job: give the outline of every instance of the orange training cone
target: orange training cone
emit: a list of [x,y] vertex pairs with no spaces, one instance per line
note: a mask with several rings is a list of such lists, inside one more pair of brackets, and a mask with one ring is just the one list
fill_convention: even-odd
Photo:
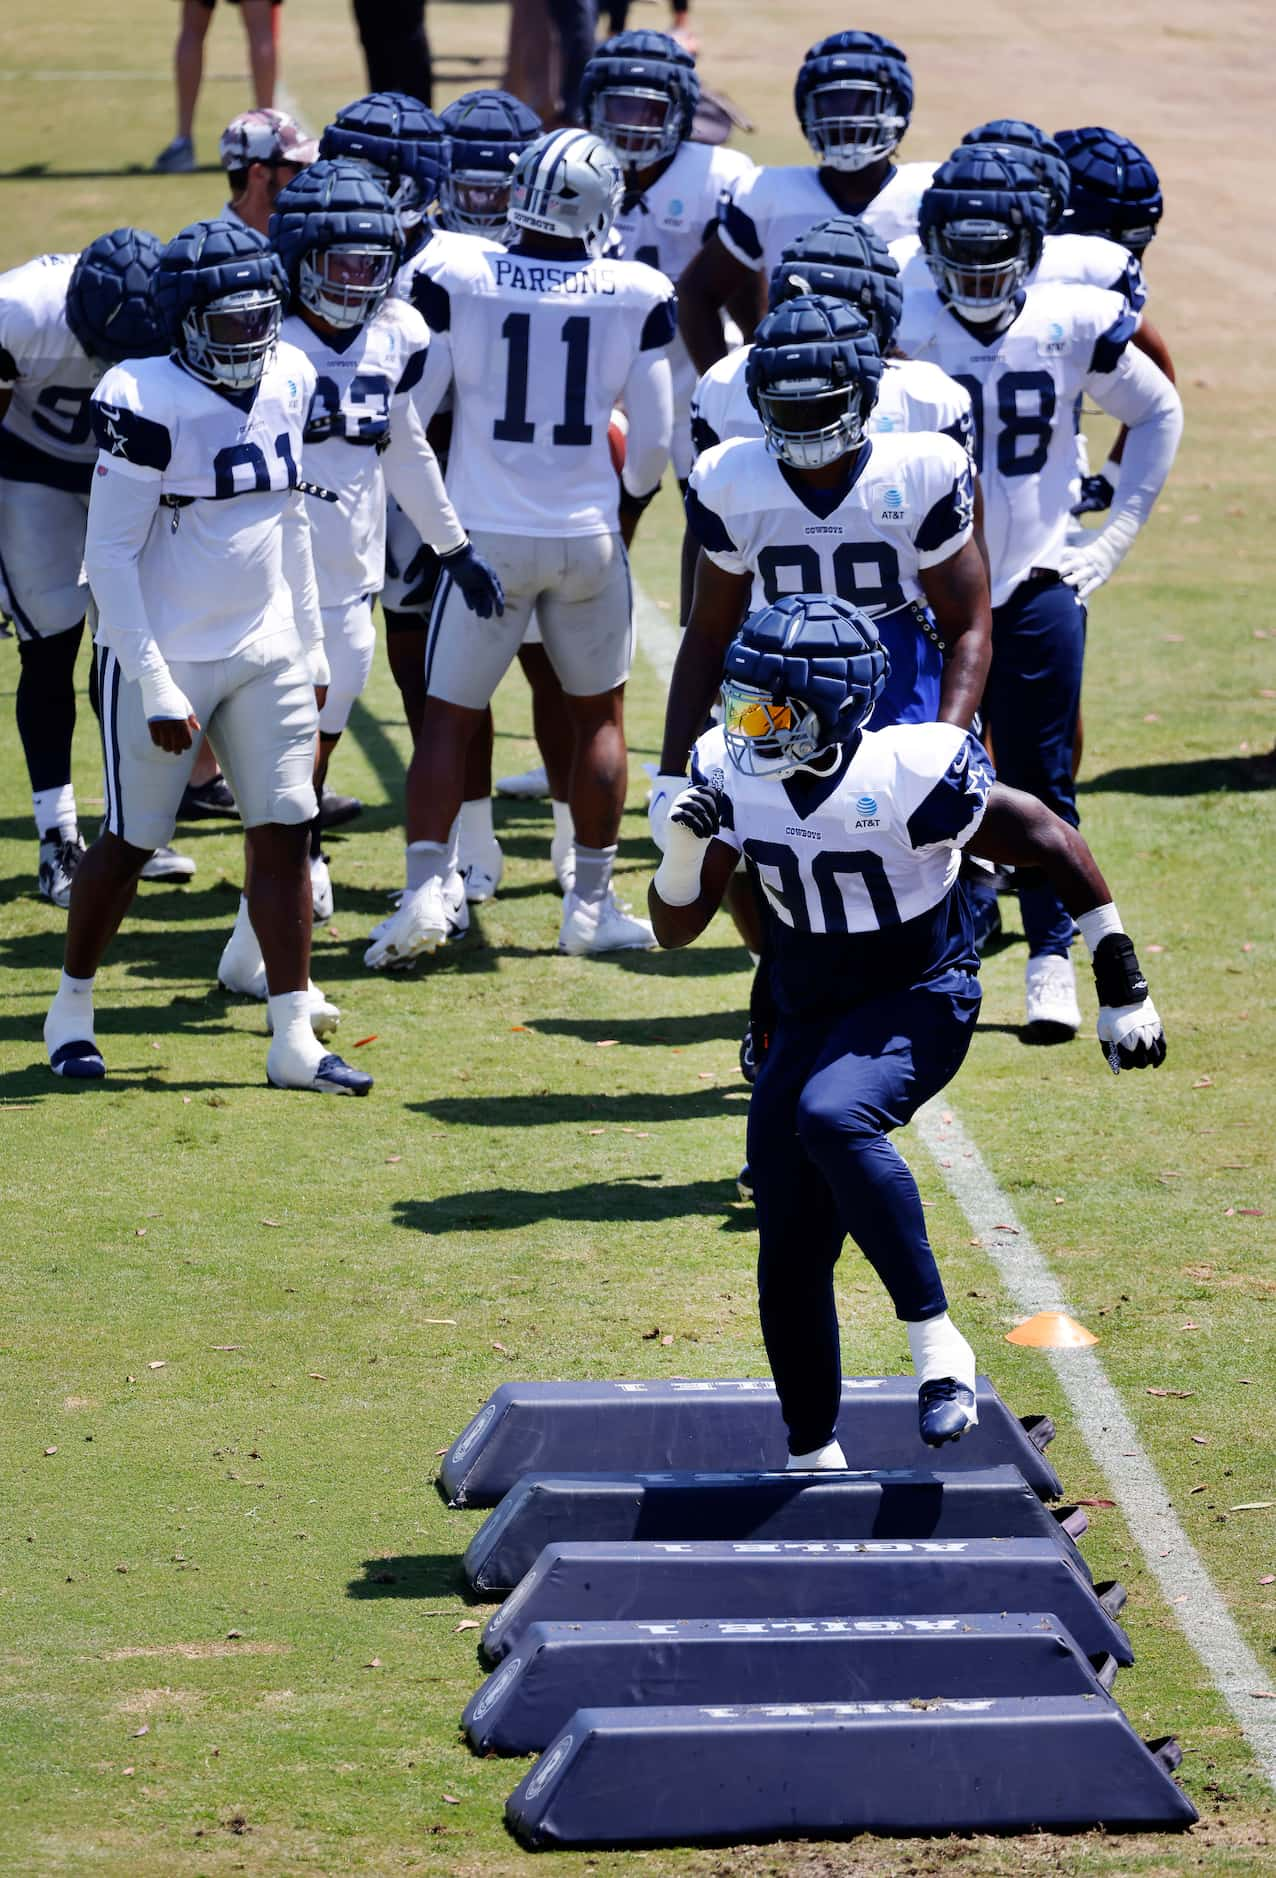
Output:
[[1034,1348],[1067,1348],[1092,1346],[1099,1341],[1097,1336],[1068,1315],[1061,1312],[1041,1312],[1028,1319],[1006,1334],[1006,1342]]

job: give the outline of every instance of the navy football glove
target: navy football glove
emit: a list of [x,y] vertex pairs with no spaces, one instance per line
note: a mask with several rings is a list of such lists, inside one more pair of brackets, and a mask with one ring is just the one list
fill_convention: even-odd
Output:
[[716,836],[722,826],[722,792],[708,785],[692,784],[681,791],[675,799],[668,816],[669,823],[685,828],[700,841],[707,841]]
[[1106,474],[1101,472],[1082,477],[1080,501],[1070,510],[1073,516],[1105,512],[1110,508],[1115,494],[1115,487]]
[[1164,1031],[1130,940],[1124,933],[1109,933],[1098,943],[1093,956],[1093,968],[1100,1006],[1097,1028],[1101,1049],[1114,1075],[1125,1069],[1157,1068],[1166,1059],[1167,1049]]
[[504,613],[504,594],[502,585],[494,569],[474,548],[468,540],[459,548],[440,557],[441,566],[450,576],[460,591],[468,608],[480,618],[487,619],[495,613],[498,617]]

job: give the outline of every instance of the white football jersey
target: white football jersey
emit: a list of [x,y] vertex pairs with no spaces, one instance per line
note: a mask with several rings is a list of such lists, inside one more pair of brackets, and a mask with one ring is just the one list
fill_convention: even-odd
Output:
[[400,421],[412,390],[422,377],[430,337],[421,316],[404,299],[386,299],[372,320],[350,336],[344,348],[321,337],[296,313],[285,319],[281,336],[308,356],[316,375],[314,398],[305,428],[306,479],[339,498],[334,503],[314,494],[306,496],[320,606],[337,607],[380,590],[385,576],[386,493],[380,455],[397,415]]
[[227,659],[251,641],[293,623],[292,600],[282,567],[282,507],[301,472],[304,429],[316,392],[316,374],[308,358],[290,344],[279,343],[252,398],[230,398],[194,377],[174,358],[150,358],[112,367],[103,377],[91,405],[101,456],[118,472],[158,482],[161,500],[140,558],[139,573],[150,629],[166,659]]
[[1087,388],[1100,395],[1103,378],[1115,370],[1139,320],[1120,294],[1089,287],[1055,284],[1029,285],[1013,323],[997,336],[985,340],[960,322],[939,299],[920,254],[910,266],[897,342],[903,354],[938,364],[970,392],[984,507],[983,528],[991,565],[993,605],[1002,605],[1033,569],[1056,570],[1067,538],[1069,514],[1079,495],[1074,406]]
[[[969,393],[940,369],[923,361],[887,359],[867,428],[870,435],[892,432],[937,431],[952,437],[973,452],[972,406]],[[749,346],[741,346],[709,368],[697,385],[691,409],[692,437],[698,454],[732,437],[762,437],[762,423],[747,394],[746,374]]]
[[454,393],[454,420],[448,468],[448,490],[466,528],[553,538],[616,531],[618,490],[607,439],[611,414],[639,354],[654,350],[666,353],[676,329],[676,304],[671,281],[643,263],[587,257],[553,260],[469,244],[433,270],[417,272],[413,297],[432,334],[427,375],[436,386],[449,371]]
[[919,723],[866,731],[826,777],[800,771],[786,778],[743,774],[727,756],[724,730],[716,725],[699,738],[692,755],[692,780],[716,787],[726,797],[719,839],[749,860],[769,911],[772,985],[782,1012],[826,1010],[831,1003],[855,1003],[905,984],[922,983],[954,968],[975,969],[963,894],[954,892],[964,847],[981,824],[994,778],[991,762],[979,741],[957,725]]
[[[763,167],[744,179],[722,203],[717,233],[723,244],[742,264],[769,274],[776,267],[786,246],[816,223],[849,213],[832,198],[820,179],[820,170],[813,165]],[[920,201],[938,166],[930,163],[907,163],[893,168],[881,190],[857,215],[885,243],[916,233]]]
[[45,254],[0,276],[0,387],[12,387],[11,402],[0,426],[0,476],[87,493],[97,452],[88,406],[101,369],[84,351],[69,328],[65,312],[67,288],[78,254]]
[[958,442],[931,432],[907,436],[886,434],[870,439],[861,451],[848,489],[815,489],[758,440],[731,440],[704,453],[693,470],[686,501],[688,523],[709,558],[728,573],[752,576],[749,611],[793,593],[833,593],[861,607],[876,619],[891,661],[887,687],[878,705],[878,722],[932,721],[938,710],[942,660],[920,582],[921,571],[954,555],[972,535],[973,477],[968,454]]
[[[613,225],[621,256],[656,268],[676,284],[714,227],[723,195],[741,184],[755,167],[748,155],[730,148],[683,141],[669,166],[641,196],[624,204]],[[674,397],[674,435],[672,455],[675,472],[681,480],[688,476],[693,455],[690,438],[690,402],[696,379],[695,368],[682,338],[676,334],[669,351]]]
[[[1102,288],[1121,293],[1136,313],[1142,311],[1148,294],[1139,260],[1121,245],[1102,236],[1083,234],[1050,234],[1044,238],[1041,257],[1029,283],[1058,282]],[[906,291],[920,278],[918,269],[925,269],[927,279],[931,278],[916,234],[890,243],[890,252],[899,267]],[[904,270],[915,263],[908,276]]]

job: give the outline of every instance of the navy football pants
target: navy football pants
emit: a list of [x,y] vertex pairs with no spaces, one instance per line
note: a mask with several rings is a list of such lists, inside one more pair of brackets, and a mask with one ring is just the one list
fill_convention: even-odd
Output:
[[[994,609],[992,658],[982,713],[991,733],[998,780],[1037,797],[1074,828],[1079,823],[1072,769],[1074,741],[1081,697],[1086,611],[1073,589],[1054,578],[1024,581],[1004,604]],[[1020,889],[1019,904],[1030,955],[1068,954],[1074,922],[1053,890],[1043,885]],[[991,898],[991,891],[971,882],[972,895]]]
[[947,1309],[915,1179],[887,1136],[950,1081],[962,1063],[973,1033],[981,997],[977,977],[953,971],[932,985],[889,994],[831,1019],[780,1019],[749,1103],[748,1146],[759,1231],[759,1302],[762,1331],[793,1453],[809,1452],[833,1438],[840,1406],[842,1368],[832,1272],[849,1234],[873,1265],[902,1321],[921,1321]]

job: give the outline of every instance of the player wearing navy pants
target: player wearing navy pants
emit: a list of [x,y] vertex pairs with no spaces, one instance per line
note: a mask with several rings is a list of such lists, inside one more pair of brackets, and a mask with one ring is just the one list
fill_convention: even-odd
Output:
[[[990,728],[998,777],[1003,783],[1036,796],[1072,827],[1079,825],[1073,774],[1073,748],[1080,704],[1087,610],[1073,589],[1054,574],[1041,574],[1022,582],[1003,605],[993,608],[993,655],[985,692],[985,720]],[[1054,890],[1043,884],[1020,888],[1019,903],[1030,955],[1068,956],[1075,923]],[[995,899],[992,888],[971,884],[976,898]]]
[[749,1113],[748,1154],[754,1180],[759,1232],[758,1284],[762,1333],[796,1453],[815,1451],[833,1439],[840,1407],[842,1369],[832,1275],[847,1235],[854,1239],[880,1278],[901,1322],[921,1322],[946,1312],[947,1300],[929,1239],[915,1178],[888,1137],[957,1074],[973,1035],[982,993],[973,969],[950,971],[932,983],[869,999],[833,1017],[780,1018],[754,1088]]

